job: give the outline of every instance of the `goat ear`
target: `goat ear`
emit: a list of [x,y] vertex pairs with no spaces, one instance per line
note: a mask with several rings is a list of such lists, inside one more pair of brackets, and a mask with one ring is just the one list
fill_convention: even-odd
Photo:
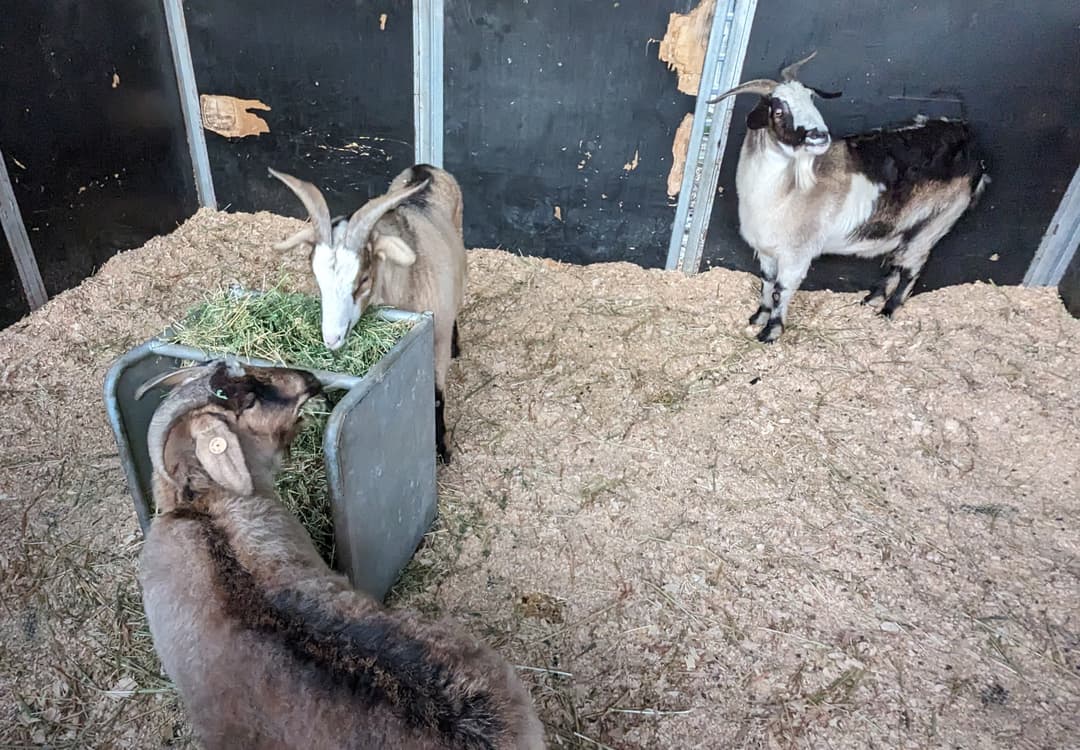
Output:
[[769,123],[770,101],[763,96],[758,105],[748,114],[746,122],[748,128],[752,130],[761,129],[767,127]]
[[237,437],[224,421],[210,414],[201,414],[193,417],[188,425],[195,444],[196,456],[203,467],[214,481],[228,489],[241,494],[250,494],[253,490],[252,478]]
[[374,255],[392,263],[403,266],[412,266],[416,260],[415,253],[408,244],[398,237],[386,236],[380,236],[374,243]]

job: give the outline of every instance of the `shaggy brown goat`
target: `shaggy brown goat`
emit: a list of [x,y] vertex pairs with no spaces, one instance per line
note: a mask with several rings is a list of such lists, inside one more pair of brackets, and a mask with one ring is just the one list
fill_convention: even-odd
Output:
[[544,748],[543,732],[528,693],[511,666],[490,649],[448,622],[428,623],[410,612],[390,610],[352,588],[344,577],[326,567],[300,523],[275,496],[272,485],[278,464],[296,433],[302,404],[321,389],[312,374],[296,370],[248,367],[218,362],[169,374],[143,385],[139,395],[156,386],[175,386],[156,412],[148,432],[157,513],[142,550],[139,575],[154,646],[179,692],[199,739],[210,749],[332,748],[503,749]]

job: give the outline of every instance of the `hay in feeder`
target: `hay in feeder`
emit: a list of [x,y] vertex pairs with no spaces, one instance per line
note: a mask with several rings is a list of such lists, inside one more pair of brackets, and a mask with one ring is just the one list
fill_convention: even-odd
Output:
[[[267,292],[254,294],[225,289],[192,310],[186,319],[174,326],[170,341],[212,352],[228,353],[308,368],[363,377],[411,328],[411,323],[386,321],[369,310],[354,327],[341,350],[332,353],[322,343],[319,300],[306,294],[284,292],[279,284]],[[304,410],[304,426],[294,442],[277,481],[277,489],[282,499],[304,525],[324,559],[332,565],[334,553],[333,524],[323,450],[323,436],[331,411],[344,393],[331,391],[325,397],[311,400]]]

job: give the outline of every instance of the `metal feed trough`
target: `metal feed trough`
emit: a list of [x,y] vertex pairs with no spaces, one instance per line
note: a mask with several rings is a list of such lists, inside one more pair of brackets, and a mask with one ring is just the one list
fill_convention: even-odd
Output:
[[[312,370],[324,385],[348,390],[331,412],[324,434],[324,452],[333,518],[337,564],[354,586],[382,600],[435,518],[437,504],[434,431],[433,316],[387,309],[376,314],[389,321],[415,321],[414,325],[364,377]],[[147,532],[153,515],[151,465],[146,443],[148,426],[164,391],[158,388],[135,401],[134,391],[149,378],[179,366],[182,360],[205,362],[221,355],[170,343],[157,337],[129,351],[115,362],[106,376],[104,390],[107,412],[119,449],[120,458],[143,532]],[[281,363],[236,357],[242,363],[267,366]]]

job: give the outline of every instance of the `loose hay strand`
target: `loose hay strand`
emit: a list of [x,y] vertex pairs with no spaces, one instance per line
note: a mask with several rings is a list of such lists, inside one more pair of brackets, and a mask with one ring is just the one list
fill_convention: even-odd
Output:
[[[329,351],[322,342],[319,300],[308,295],[282,291],[283,280],[265,293],[246,293],[225,289],[211,296],[174,327],[170,341],[215,353],[227,353],[307,368],[363,376],[411,329],[412,323],[386,321],[369,311],[357,322],[342,349],[336,352]],[[328,397],[310,401],[304,411],[304,425],[294,442],[276,483],[279,496],[307,529],[321,555],[332,565],[334,554],[333,522],[323,450],[323,435],[336,398]]]

